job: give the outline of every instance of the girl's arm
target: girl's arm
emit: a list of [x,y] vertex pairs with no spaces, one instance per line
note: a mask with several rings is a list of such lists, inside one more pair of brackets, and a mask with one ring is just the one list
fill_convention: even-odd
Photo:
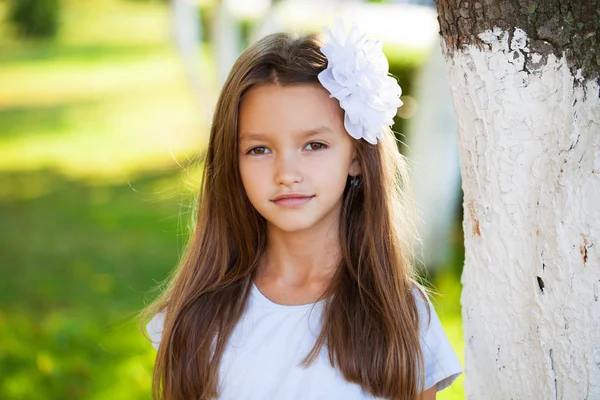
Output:
[[422,400],[435,400],[436,398],[436,385],[435,385],[430,388],[426,390],[421,393],[419,399]]

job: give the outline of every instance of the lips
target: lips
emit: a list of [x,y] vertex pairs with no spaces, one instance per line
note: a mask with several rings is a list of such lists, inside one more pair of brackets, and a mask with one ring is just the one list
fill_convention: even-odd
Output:
[[296,193],[287,193],[289,194],[284,194],[274,197],[271,201],[275,204],[282,207],[298,207],[304,205],[310,201],[315,195],[307,195]]

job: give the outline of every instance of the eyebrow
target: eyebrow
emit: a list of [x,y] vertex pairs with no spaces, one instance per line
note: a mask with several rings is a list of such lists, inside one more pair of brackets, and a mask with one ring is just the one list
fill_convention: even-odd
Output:
[[[333,133],[332,129],[328,127],[323,125],[316,128],[309,129],[304,131],[297,132],[296,135],[305,138],[307,138],[321,134],[328,133]],[[249,141],[254,140],[260,141],[268,138],[268,135],[264,133],[254,132],[242,132],[240,135],[240,141],[245,140]]]

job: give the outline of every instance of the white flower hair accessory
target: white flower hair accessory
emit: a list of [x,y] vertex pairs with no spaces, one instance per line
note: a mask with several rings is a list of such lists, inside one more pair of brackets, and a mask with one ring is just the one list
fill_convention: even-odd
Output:
[[341,20],[336,20],[332,32],[328,27],[324,27],[325,45],[319,49],[327,57],[328,67],[318,75],[319,82],[330,92],[330,97],[334,97],[339,100],[340,106],[345,110],[344,125],[349,134],[356,139],[363,139],[372,144],[377,144],[377,138],[383,139],[383,125],[392,125],[398,108],[403,104],[400,98],[402,91],[396,80],[388,74],[389,66],[388,61],[383,53],[381,42],[370,39],[354,25],[348,34]]

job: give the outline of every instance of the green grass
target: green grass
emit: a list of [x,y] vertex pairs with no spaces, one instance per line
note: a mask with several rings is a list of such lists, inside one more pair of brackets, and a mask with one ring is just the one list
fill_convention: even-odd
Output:
[[[22,42],[0,34],[0,226],[0,354],[0,399],[148,399],[155,352],[139,331],[134,317],[152,295],[151,291],[177,263],[190,213],[191,188],[199,182],[177,165],[200,151],[206,139],[206,122],[189,89],[182,65],[168,40],[168,11],[162,3],[138,3],[96,0],[88,2],[71,1],[65,12],[62,34],[53,42]],[[0,33],[10,32],[10,27],[0,23]],[[210,75],[210,67],[204,62],[203,73]],[[5,3],[0,3],[0,17],[4,12]]]
[[[452,346],[457,354],[464,371],[464,344],[460,303],[460,292],[461,288],[456,273],[451,272],[442,273],[435,277],[435,291],[440,294],[434,297],[433,302],[442,324]],[[464,389],[464,373],[457,378],[453,385],[438,394],[437,399],[442,400],[459,400],[465,398]],[[453,262],[462,264],[463,259],[460,252]]]
[[[169,13],[164,3],[107,0],[83,2],[71,0],[65,3],[64,24],[58,38],[50,42],[29,42],[17,41],[9,36],[0,36],[0,170],[11,171],[53,168],[70,177],[115,182],[122,182],[144,171],[168,168],[178,159],[186,159],[186,153],[199,151],[206,139],[207,121],[200,105],[196,104],[181,61],[169,41]],[[216,94],[210,78],[214,73],[210,64],[207,49],[199,48],[203,56],[199,60],[201,71],[207,82],[206,101],[209,105]],[[0,24],[0,32],[11,32],[8,24]],[[5,3],[0,3],[0,17],[5,13]]]
[[[201,152],[207,138],[207,118],[192,96],[181,64],[169,41],[168,10],[163,2],[141,2],[110,0],[66,1],[60,37],[50,42],[24,42],[11,37],[11,27],[0,22],[0,271],[4,277],[0,282],[0,398],[10,400],[149,399],[154,351],[138,330],[134,316],[153,295],[152,289],[164,279],[177,262],[184,243],[194,193],[198,185],[198,172],[179,167]],[[438,311],[455,349],[462,355],[462,339],[456,279],[449,276],[435,280],[439,291],[447,296],[438,302]],[[203,48],[200,68],[208,83],[214,82],[209,49]],[[461,381],[438,395],[438,399],[464,399]],[[216,94],[214,86],[209,83],[208,104]],[[6,2],[0,1],[0,21],[5,13]]]
[[[177,261],[181,238],[189,214],[188,201],[175,194],[186,192],[179,186],[180,174],[177,170],[147,176],[124,185],[94,186],[70,180],[50,170],[2,174],[0,185],[4,191],[0,207],[0,218],[3,222],[0,232],[0,249],[3,277],[0,286],[0,397],[7,399],[140,399],[147,398],[153,353],[139,332],[133,319],[150,289],[160,281]],[[31,188],[37,184],[42,185],[41,194],[31,197]]]
[[171,153],[181,156],[185,150],[200,148],[205,136],[200,108],[194,103],[191,91],[187,88],[183,69],[174,51],[165,46],[151,53],[89,64],[81,60],[63,59],[10,63],[0,66],[0,110],[2,117],[2,129],[0,133],[0,170],[16,170],[46,167],[54,167],[71,176],[103,175],[114,176],[173,164]]

